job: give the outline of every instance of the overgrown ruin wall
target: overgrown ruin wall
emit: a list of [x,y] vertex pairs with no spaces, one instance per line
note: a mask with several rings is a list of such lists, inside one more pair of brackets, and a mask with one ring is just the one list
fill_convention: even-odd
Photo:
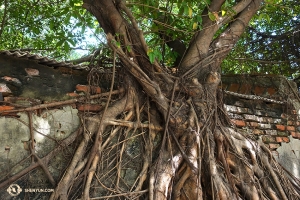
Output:
[[[36,112],[23,112],[4,114],[3,111],[15,109],[15,104],[26,106],[41,105],[46,102],[76,98],[81,94],[101,93],[101,88],[88,86],[87,76],[88,71],[81,69],[74,69],[63,65],[58,67],[39,64],[34,60],[23,59],[0,54],[0,93],[4,98],[0,108],[0,141],[2,145],[0,152],[0,172],[1,182],[6,179],[5,175],[12,175],[31,165],[31,159],[23,160],[29,156],[28,142],[30,138],[29,115],[32,115],[36,152],[39,157],[43,157],[55,147],[62,140],[74,132],[81,124],[79,117],[80,113],[99,112],[103,106],[96,102],[91,104],[84,101],[65,106],[60,106],[49,109],[41,109]],[[223,76],[221,88],[244,96],[224,93],[224,105],[236,129],[240,129],[246,134],[251,135],[255,138],[264,142],[273,152],[274,157],[278,159],[282,165],[300,179],[300,123],[299,119],[300,111],[299,102],[295,93],[296,87],[292,82],[287,82],[284,77],[276,76],[247,76],[233,75],[235,76]],[[42,170],[37,170],[29,173],[17,183],[23,187],[53,188],[45,176]],[[61,172],[68,164],[68,159],[75,153],[71,145],[69,148],[61,152],[50,162],[49,169],[54,178],[62,176]],[[12,198],[4,189],[0,194],[0,199],[7,199]],[[277,100],[277,103],[267,102],[252,95]],[[129,182],[134,172],[129,170],[126,175]],[[47,193],[41,193],[38,199],[47,199]],[[19,198],[25,197],[23,192]],[[136,152],[139,148],[134,148]]]
[[[247,134],[253,135],[257,139],[262,140],[272,151],[274,156],[288,171],[292,172],[294,176],[300,178],[300,111],[297,87],[295,83],[287,80],[283,76],[265,75],[229,75],[227,76],[223,76],[221,87],[225,90],[235,92],[231,94],[224,94],[224,104],[231,120],[237,129],[239,129]],[[264,99],[260,99],[260,96],[275,101],[264,101]]]

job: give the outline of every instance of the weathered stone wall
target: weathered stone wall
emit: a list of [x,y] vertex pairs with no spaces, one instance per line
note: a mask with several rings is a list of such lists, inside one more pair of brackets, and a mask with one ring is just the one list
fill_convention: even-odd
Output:
[[[223,76],[221,88],[246,95],[255,95],[287,102],[282,104],[267,102],[263,100],[245,98],[224,93],[224,101],[225,107],[235,127],[257,139],[262,140],[272,150],[275,157],[290,171],[299,178],[300,164],[299,156],[300,140],[300,124],[299,120],[300,110],[300,104],[292,90],[296,90],[294,82],[287,82],[284,77],[276,76]],[[45,101],[54,101],[79,96],[80,94],[101,93],[101,88],[97,86],[87,86],[87,70],[76,70],[65,66],[55,67],[42,65],[33,60],[23,59],[0,54],[0,94],[4,96],[5,103],[0,106],[0,111],[15,109],[14,104],[29,106],[41,104]],[[78,128],[80,124],[78,113],[83,112],[98,112],[104,107],[99,102],[90,103],[79,102],[70,106],[47,110],[43,110],[39,113],[35,112],[32,115],[34,129],[35,151],[39,157],[43,157],[65,138]],[[31,159],[26,159],[30,154],[27,145],[30,138],[28,113],[22,112],[0,117],[0,140],[2,147],[0,154],[0,182],[6,179],[6,175],[10,176],[31,165]],[[31,187],[42,188],[53,188],[45,176],[44,172],[39,169],[29,173],[16,183],[25,188]],[[67,166],[68,158],[72,157],[75,148],[71,146],[51,160],[49,167],[51,173],[55,179],[61,176],[60,172]],[[138,141],[128,141],[128,156],[136,154]],[[133,169],[129,168],[121,174],[129,182],[137,175]],[[5,191],[0,191],[0,199],[8,199],[12,197]],[[40,199],[47,199],[47,192],[34,197]],[[22,193],[19,198],[24,199],[26,194]]]
[[[27,113],[17,113],[18,118],[14,118],[0,117],[0,142],[2,145],[2,149],[0,152],[0,182],[6,179],[6,175],[13,175],[28,167],[31,163],[30,152],[28,145],[31,138],[29,124],[29,119]],[[70,105],[61,109],[55,109],[42,112],[40,115],[32,114],[32,122],[34,130],[35,146],[35,151],[38,157],[42,158],[57,146],[59,142],[74,132],[80,124],[80,122],[77,109],[73,109]],[[22,188],[36,188],[40,189],[45,188],[53,188],[45,176],[45,173],[40,169],[28,173],[23,180],[18,181],[18,185]],[[62,175],[61,173],[67,165],[68,160],[64,159],[73,155],[73,149],[68,149],[65,151],[60,153],[50,162],[49,169],[52,176],[57,179]],[[8,199],[12,198],[5,190],[0,193],[0,199]],[[47,199],[48,193],[41,193],[45,198],[39,197],[39,199]],[[22,193],[19,198],[23,198],[26,193]]]
[[[43,100],[61,100],[67,97],[65,94],[74,91],[76,84],[85,84],[87,81],[87,77],[88,71],[82,70],[76,70],[71,68],[65,67],[59,67],[57,68],[39,64],[35,61],[26,59],[13,57],[6,55],[0,54],[0,92],[5,93],[2,95],[6,96],[10,95],[14,96],[30,98],[35,98]],[[3,91],[5,86],[9,88],[11,92]]]
[[[287,81],[284,77],[278,76],[267,76],[232,75],[222,77],[222,88],[234,92],[241,94],[246,94],[245,98],[229,94],[224,94],[224,101],[225,107],[235,127],[241,130],[247,134],[250,134],[257,139],[262,140],[273,152],[274,157],[278,159],[280,163],[297,177],[300,178],[300,159],[299,155],[300,151],[300,111],[299,100],[296,96],[297,88],[295,83],[291,81]],[[258,99],[260,98],[252,99],[252,95],[256,95],[280,101],[286,102],[283,104],[268,102]],[[246,98],[248,94],[250,98]]]
[[241,75],[226,75],[222,76],[222,83],[221,85],[222,89],[242,94],[255,95],[271,98],[279,100],[285,100],[289,98],[295,99],[295,95],[291,89],[296,89],[297,85],[293,81],[288,81],[285,77],[277,75]]

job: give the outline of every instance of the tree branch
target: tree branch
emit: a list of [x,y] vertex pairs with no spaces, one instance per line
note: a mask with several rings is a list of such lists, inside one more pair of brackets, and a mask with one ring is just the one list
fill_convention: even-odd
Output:
[[256,0],[252,1],[249,5],[245,6],[245,4],[236,7],[237,12],[238,11],[243,8],[244,8],[244,10],[240,12],[238,16],[221,35],[214,40],[211,45],[211,49],[215,52],[225,48],[228,49],[222,55],[222,56],[219,60],[220,63],[224,57],[228,54],[240,37],[242,33],[244,33],[245,30],[248,25],[249,22],[252,17],[260,7],[261,3],[264,0]]
[[2,34],[3,33],[4,27],[7,21],[7,10],[8,4],[7,0],[4,0],[4,11],[2,19],[0,33],[0,38]]

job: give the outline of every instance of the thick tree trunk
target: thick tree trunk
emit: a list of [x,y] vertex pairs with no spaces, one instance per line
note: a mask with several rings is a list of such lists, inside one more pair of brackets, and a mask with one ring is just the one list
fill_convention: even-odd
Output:
[[[84,0],[84,7],[94,15],[107,35],[108,44],[121,61],[123,66],[128,73],[126,77],[126,95],[98,116],[91,118],[87,118],[87,131],[96,138],[86,160],[83,156],[91,137],[86,135],[66,173],[58,185],[56,192],[52,195],[52,199],[66,199],[80,187],[71,187],[75,182],[74,177],[78,176],[77,182],[81,181],[83,185],[82,199],[87,199],[99,195],[116,198],[121,197],[132,198],[142,196],[142,199],[242,199],[295,199],[299,198],[288,179],[283,174],[281,168],[274,160],[270,152],[264,145],[252,140],[230,128],[230,124],[226,116],[218,90],[220,79],[220,64],[222,60],[229,52],[261,4],[261,0],[250,0],[240,1],[233,9],[236,14],[234,20],[230,17],[220,18],[213,22],[207,17],[202,20],[204,29],[194,36],[179,68],[179,77],[169,76],[157,62],[151,64],[147,55],[147,47],[143,35],[130,11],[126,8],[124,1],[98,0]],[[129,171],[124,169],[131,166],[126,159],[130,159],[136,166],[135,171],[130,173],[136,180],[130,183],[124,181],[124,177],[129,176]],[[219,12],[224,1],[212,0],[209,8],[210,12]],[[215,39],[213,39],[220,27],[230,21],[226,30]],[[136,155],[133,149],[134,143],[141,154]],[[116,41],[121,44],[120,48],[116,45]],[[81,162],[85,168],[79,168]],[[132,51],[127,51],[129,46]]]

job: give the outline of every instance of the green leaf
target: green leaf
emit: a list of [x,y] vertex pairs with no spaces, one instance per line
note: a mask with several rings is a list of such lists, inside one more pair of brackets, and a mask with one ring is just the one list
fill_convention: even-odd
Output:
[[258,17],[259,20],[266,20],[269,24],[271,20],[270,21],[270,16],[269,15],[265,13],[261,13]]
[[191,16],[192,18],[193,11],[191,7],[188,7],[189,9],[188,13],[190,14],[188,14],[190,18]]
[[213,13],[209,12],[208,15],[211,21],[215,21],[216,19],[215,15]]
[[194,30],[196,30],[198,26],[198,23],[196,22],[194,22],[192,28]]
[[77,7],[82,7],[83,2],[78,2],[80,3],[75,3],[74,6]]
[[68,52],[70,50],[70,46],[68,42],[64,42],[64,46],[63,46],[65,51]]
[[61,47],[62,45],[65,41],[66,40],[60,40],[56,43],[56,47]]
[[130,52],[131,52],[131,47],[130,46],[126,46],[127,51]]
[[154,63],[155,57],[154,53],[150,53],[149,55],[149,59],[152,64]]
[[74,48],[76,44],[74,40],[70,39],[67,39],[67,42],[73,46]]
[[185,15],[189,15],[189,6],[185,4],[183,7],[184,7],[184,11]]
[[224,10],[220,11],[222,12],[222,16],[224,16],[226,13],[226,11]]

